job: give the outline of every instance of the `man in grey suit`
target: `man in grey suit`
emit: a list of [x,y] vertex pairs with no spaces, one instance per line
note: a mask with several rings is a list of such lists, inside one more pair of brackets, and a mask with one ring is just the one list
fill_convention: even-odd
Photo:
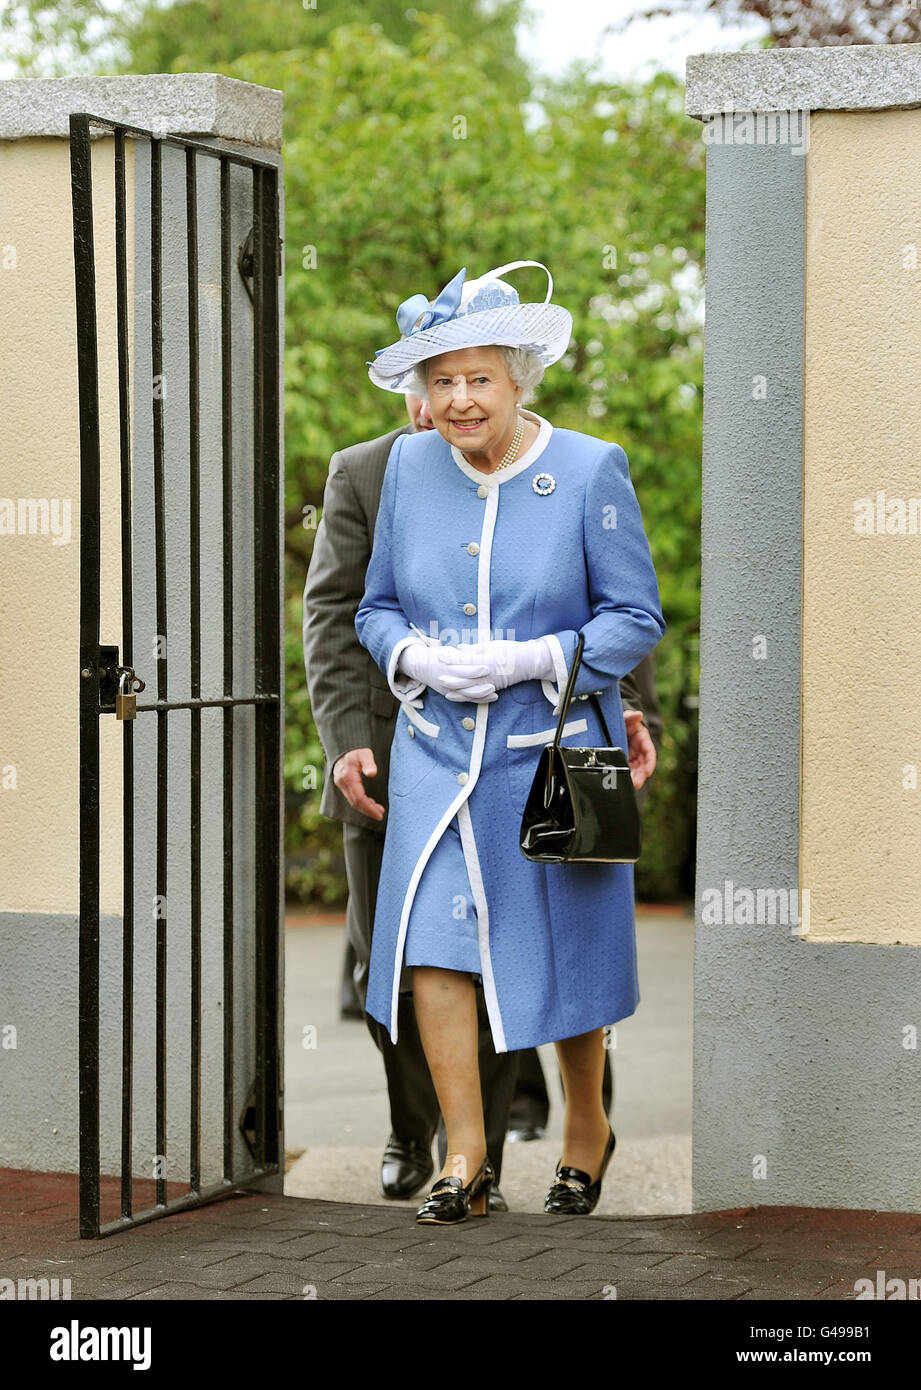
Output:
[[[303,647],[311,709],[327,761],[320,812],[343,823],[343,843],[349,892],[346,931],[356,994],[363,1010],[366,992],[372,929],[384,838],[390,748],[399,705],[372,657],[358,641],[353,621],[363,593],[385,469],[393,443],[400,434],[432,427],[427,403],[406,394],[409,423],[377,439],[348,447],[332,455],[321,514],[304,590]],[[393,1129],[382,1160],[381,1185],[386,1197],[409,1197],[427,1182],[433,1171],[431,1148],[440,1112],[418,1032],[411,996],[401,994],[398,1006],[398,1042],[393,1044],[385,1027],[365,1013],[365,1020],[384,1061]],[[498,1187],[508,1115],[518,1071],[519,1053],[495,1053],[481,988],[478,992],[479,1054],[488,1153],[497,1175],[489,1206],[505,1209]],[[646,728],[631,731],[631,750],[642,745],[649,775],[656,759]],[[641,708],[637,690],[628,676],[621,684],[625,707]]]

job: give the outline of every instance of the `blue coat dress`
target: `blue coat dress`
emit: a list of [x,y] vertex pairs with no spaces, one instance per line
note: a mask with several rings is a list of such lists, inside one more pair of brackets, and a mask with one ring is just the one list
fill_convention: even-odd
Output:
[[[435,430],[404,435],[395,440],[386,468],[364,594],[355,618],[356,631],[400,701],[390,760],[388,817],[373,932],[366,1009],[397,1039],[397,998],[410,963],[472,970],[481,976],[496,1051],[517,1050],[583,1033],[630,1016],[638,1004],[632,864],[540,865],[524,859],[519,846],[520,819],[542,745],[553,739],[559,702],[581,631],[585,646],[562,742],[578,747],[606,742],[587,692],[596,691],[614,742],[627,747],[618,680],[656,646],[665,630],[654,567],[623,448],[586,434],[558,428],[531,412],[541,432],[525,455],[500,473],[482,474]],[[449,643],[550,636],[556,677],[516,683],[490,703],[456,702],[395,670],[400,649],[421,635]]]

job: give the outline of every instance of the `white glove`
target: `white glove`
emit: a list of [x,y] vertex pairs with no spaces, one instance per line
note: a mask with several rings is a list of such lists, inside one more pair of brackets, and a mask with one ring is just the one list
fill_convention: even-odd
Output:
[[487,676],[497,691],[522,681],[537,679],[555,679],[555,670],[551,648],[545,638],[520,641],[498,639],[460,649],[466,652],[471,662],[479,659],[486,664]]
[[489,677],[487,664],[481,655],[447,644],[431,644],[421,641],[406,644],[397,657],[397,669],[437,691],[449,700],[487,703],[497,699],[496,688]]

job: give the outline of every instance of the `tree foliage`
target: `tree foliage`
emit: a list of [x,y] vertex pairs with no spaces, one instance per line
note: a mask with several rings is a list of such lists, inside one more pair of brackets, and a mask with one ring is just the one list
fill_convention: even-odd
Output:
[[[0,0],[0,29],[6,30],[9,55],[28,76],[70,75],[76,72],[167,73],[226,70],[227,65],[256,53],[271,54],[322,48],[335,28],[358,19],[365,25],[377,23],[395,44],[409,43],[415,30],[417,11],[401,0],[267,0],[228,4],[226,0],[39,0]],[[515,29],[523,20],[524,0],[475,0],[459,7],[450,0],[426,0],[425,11],[450,15],[451,29],[465,43],[477,39],[487,51],[490,75],[518,90],[527,85],[527,73],[515,47]]]
[[766,22],[768,45],[774,47],[802,47],[874,44],[916,43],[921,39],[921,12],[913,0],[894,4],[889,0],[668,0],[663,3],[630,15],[608,26],[609,34],[621,32],[636,20],[679,15],[716,15],[723,23],[735,25],[754,16]]
[[[637,877],[639,891],[662,898],[692,889],[695,785],[704,219],[704,150],[698,123],[684,116],[682,85],[666,73],[629,87],[603,81],[590,64],[579,64],[558,80],[530,80],[514,52],[513,32],[519,3],[461,7],[432,5],[417,14],[387,0],[359,6],[328,3],[322,42],[304,42],[307,15],[270,0],[243,0],[209,24],[214,7],[196,0],[135,15],[126,71],[214,70],[285,92],[286,401],[286,791],[290,889],[315,902],[341,903],[344,893],[339,827],[318,815],[319,791],[304,785],[323,757],[310,715],[300,642],[301,595],[315,533],[308,508],[319,509],[330,457],[338,448],[385,433],[406,420],[402,396],[380,391],[368,380],[365,362],[398,336],[394,311],[413,292],[432,297],[465,265],[471,277],[515,258],[542,260],[554,274],[554,299],[572,311],[575,329],[567,356],[548,370],[534,406],[555,424],[619,442],[626,449],[656,564],[668,631],[656,652],[666,737],[645,815],[646,842]],[[522,298],[545,298],[544,272],[528,267],[514,276]],[[361,12],[362,23],[333,22],[344,9]]]

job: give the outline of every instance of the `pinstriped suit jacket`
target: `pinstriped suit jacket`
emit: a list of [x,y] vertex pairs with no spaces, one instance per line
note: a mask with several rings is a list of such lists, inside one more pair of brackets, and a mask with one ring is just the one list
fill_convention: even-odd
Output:
[[[350,446],[333,454],[324,491],[323,509],[305,582],[303,609],[303,649],[311,708],[326,760],[320,811],[323,815],[384,833],[386,819],[379,823],[352,808],[332,779],[333,764],[340,755],[354,748],[371,747],[379,773],[364,781],[369,796],[386,807],[390,749],[399,706],[370,653],[358,642],[354,621],[363,594],[385,470],[392,445],[401,434],[413,432],[408,424],[376,439]],[[657,749],[661,739],[661,720],[656,692],[654,658],[652,652],[620,683],[624,708],[642,709]]]

